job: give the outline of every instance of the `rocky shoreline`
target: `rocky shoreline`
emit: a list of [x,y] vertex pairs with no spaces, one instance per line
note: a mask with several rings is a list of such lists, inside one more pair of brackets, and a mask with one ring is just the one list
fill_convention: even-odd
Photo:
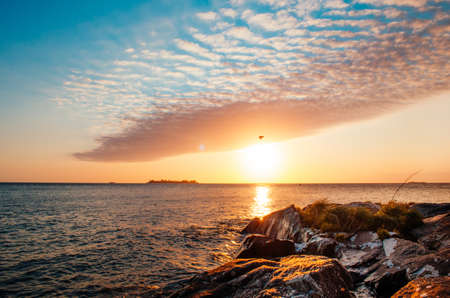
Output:
[[[173,292],[166,292],[162,296],[181,297],[435,297],[450,297],[450,204],[412,204],[401,206],[389,206],[395,210],[403,208],[403,213],[391,212],[391,216],[402,218],[402,222],[396,226],[390,223],[396,220],[388,217],[387,207],[368,202],[356,202],[351,204],[326,206],[322,203],[309,205],[302,209],[292,205],[284,209],[276,211],[262,218],[254,218],[242,231],[246,235],[234,260],[214,269],[195,276],[188,281],[183,288]],[[360,217],[361,222],[372,220],[382,227],[375,231],[363,229],[374,225],[359,224],[350,214],[362,214],[367,217]],[[327,219],[338,211],[342,213],[341,218],[332,219],[331,223],[340,223],[332,227],[327,220],[317,229],[317,218]],[[327,207],[331,213],[312,212],[320,206],[324,211]],[[390,232],[383,227],[401,227]],[[415,224],[410,227],[401,226],[403,222]],[[409,220],[420,215],[420,222]],[[351,224],[343,224],[347,216]],[[335,230],[339,226],[346,231]]]

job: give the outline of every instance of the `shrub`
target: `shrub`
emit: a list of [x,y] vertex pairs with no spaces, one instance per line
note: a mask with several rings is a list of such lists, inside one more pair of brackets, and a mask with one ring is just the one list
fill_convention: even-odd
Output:
[[387,203],[388,204],[382,205],[382,206],[380,211],[388,216],[395,218],[401,216],[409,211],[409,205],[406,203],[400,203],[393,200],[392,200]]
[[302,220],[302,222],[308,226],[319,228],[323,220],[326,213],[326,210],[330,208],[331,204],[325,199],[319,199],[321,200],[317,200],[307,207],[300,211],[300,216]]
[[334,205],[323,199],[316,201],[302,210],[298,209],[301,218],[304,225],[319,229],[323,232],[350,232],[352,233],[365,230],[379,231],[385,235],[384,231],[396,231],[408,236],[408,232],[422,224],[422,220],[420,215],[416,210],[410,209],[408,203],[400,203],[392,200],[382,206],[380,210],[374,214],[369,209],[362,207],[348,207],[340,205]]

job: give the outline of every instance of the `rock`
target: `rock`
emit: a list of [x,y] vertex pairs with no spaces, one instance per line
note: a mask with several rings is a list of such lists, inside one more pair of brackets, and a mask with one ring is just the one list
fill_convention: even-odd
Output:
[[356,298],[372,298],[376,297],[376,295],[371,289],[364,285],[358,286],[356,290],[352,292]]
[[364,249],[368,248],[372,249],[374,248],[381,247],[382,243],[377,234],[373,232],[369,231],[363,231],[355,233],[350,239],[350,243],[349,246],[356,249]]
[[305,243],[307,243],[311,238],[320,234],[321,234],[320,231],[312,228],[307,227],[309,228],[303,228],[301,232],[301,241]]
[[427,218],[423,220],[424,225],[415,229],[410,233],[417,238],[419,243],[432,250],[437,250],[442,247],[446,247],[450,245],[450,212],[445,214],[437,215],[433,217]]
[[258,219],[254,219],[246,226],[242,232],[245,233],[262,234],[267,236],[273,238],[281,240],[291,240],[295,242],[301,242],[301,229],[302,229],[300,216],[297,210],[294,205],[292,205],[284,209],[276,211],[264,217],[260,220]]
[[431,217],[441,214],[449,213],[450,211],[450,203],[414,203],[416,204],[412,204],[410,208],[417,210],[424,218]]
[[443,277],[427,278],[419,278],[412,281],[395,293],[392,297],[395,298],[418,297],[431,297],[435,298],[440,297],[450,297],[450,276],[441,276]]
[[357,282],[363,281],[371,271],[370,267],[385,256],[382,247],[382,243],[379,239],[376,233],[366,231],[355,233],[351,238],[346,247],[342,249],[342,253],[340,261],[351,274],[354,281]]
[[193,278],[188,286],[174,293],[171,297],[292,297],[351,297],[352,281],[347,271],[335,260],[319,256],[288,256],[276,261],[261,259],[238,259],[225,264],[217,268],[198,275]]
[[279,240],[268,237],[264,235],[253,234],[246,236],[241,245],[241,247],[236,257],[237,258],[264,258],[269,259],[287,256],[290,255],[295,254],[295,247],[293,242],[289,240]]
[[246,234],[256,233],[258,230],[259,224],[260,226],[261,221],[260,219],[256,217],[257,218],[252,219],[248,225],[240,232]]
[[343,249],[342,254],[340,261],[346,268],[359,268],[361,267],[366,268],[378,261],[381,256],[385,256],[382,253],[381,248],[377,247],[377,248],[363,250],[357,249],[358,250],[352,249]]
[[368,276],[364,279],[364,283],[372,287],[380,297],[385,297],[390,296],[412,279],[423,277],[431,277],[448,274],[450,268],[447,256],[431,252],[422,245],[408,240],[402,239],[391,238],[383,240],[383,250],[386,257],[372,265],[368,270]]
[[370,202],[366,201],[368,202],[354,202],[346,204],[345,204],[342,206],[356,208],[360,207],[368,209],[370,212],[374,213],[378,212],[381,208],[380,204]]
[[335,239],[318,236],[314,236],[308,241],[302,251],[303,254],[316,255],[326,256],[328,257],[335,258],[339,256],[340,252],[338,249],[338,243]]

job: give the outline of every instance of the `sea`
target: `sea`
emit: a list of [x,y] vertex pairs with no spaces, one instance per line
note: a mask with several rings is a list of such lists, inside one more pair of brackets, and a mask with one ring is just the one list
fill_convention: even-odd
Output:
[[[175,288],[195,274],[215,267],[231,260],[236,253],[243,236],[239,233],[252,218],[259,217],[292,204],[302,207],[318,199],[327,199],[331,202],[342,203],[357,201],[387,202],[392,199],[399,184],[284,184],[280,185],[224,184],[55,184],[1,183],[0,188],[0,296],[153,296],[162,288]],[[450,202],[450,184],[410,183],[404,185],[395,195],[396,200],[404,202]]]

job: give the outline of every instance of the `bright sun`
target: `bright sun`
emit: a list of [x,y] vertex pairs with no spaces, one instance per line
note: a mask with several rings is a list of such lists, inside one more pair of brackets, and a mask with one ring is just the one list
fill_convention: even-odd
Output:
[[280,164],[281,156],[280,151],[276,144],[257,144],[240,150],[243,164],[245,169],[249,173],[250,178],[255,179],[266,179],[274,177],[277,171]]

